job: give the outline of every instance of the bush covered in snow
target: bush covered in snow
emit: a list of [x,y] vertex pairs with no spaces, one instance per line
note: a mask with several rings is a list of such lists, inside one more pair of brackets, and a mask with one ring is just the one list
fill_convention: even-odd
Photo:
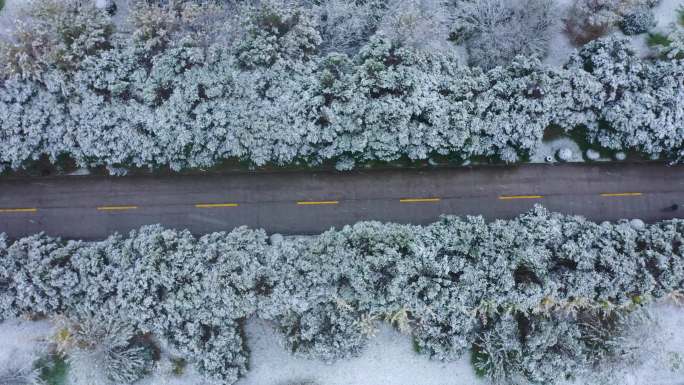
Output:
[[135,341],[136,333],[134,328],[126,320],[126,316],[121,316],[115,313],[105,314],[90,314],[86,312],[79,315],[67,328],[62,331],[63,338],[61,342],[63,351],[69,357],[69,383],[73,385],[122,385],[131,384],[144,376],[151,366],[152,356],[151,350]]
[[435,359],[450,360],[475,350],[475,365],[497,382],[518,379],[551,385],[627,353],[620,346],[623,328],[615,321],[625,319],[652,299],[679,295],[684,288],[684,221],[674,220],[648,225],[631,221],[596,224],[579,217],[552,214],[539,207],[515,219],[486,222],[482,217],[445,217],[427,227],[366,222],[310,237],[286,238],[272,245],[263,231],[240,228],[228,233],[215,233],[196,238],[185,231],[174,231],[155,226],[145,227],[126,236],[116,235],[99,242],[70,242],[38,235],[0,244],[0,289],[1,317],[54,315],[61,314],[70,320],[60,338],[74,370],[72,375],[92,382],[96,373],[103,382],[129,383],[151,367],[144,347],[159,342],[172,356],[185,358],[213,382],[230,385],[247,372],[247,361],[243,328],[245,320],[255,316],[270,321],[282,332],[284,344],[295,354],[331,361],[359,354],[382,322],[387,322],[414,339],[417,350]]
[[586,124],[589,139],[607,148],[617,150],[634,149],[653,156],[663,156],[672,160],[682,159],[684,144],[684,134],[681,123],[684,118],[682,107],[684,79],[683,62],[676,60],[647,63],[640,59],[625,40],[617,38],[606,38],[589,43],[571,59],[566,68],[585,71],[602,87],[602,95],[600,105],[593,108],[597,119]]
[[555,15],[552,0],[460,0],[456,6],[454,33],[458,41],[464,41],[468,50],[470,64],[487,69],[500,65],[507,65],[518,55],[529,56],[534,55],[543,57],[547,50],[551,35],[551,28]]
[[632,10],[623,17],[620,25],[623,32],[627,35],[632,35],[644,33],[656,26],[655,15],[651,9],[644,7],[639,7]]
[[[283,0],[258,2],[175,2],[166,6],[140,4],[131,11],[131,21],[118,31],[104,11],[88,6],[90,0],[36,0],[41,6],[23,20],[14,40],[3,45],[0,52],[6,58],[0,79],[0,169],[20,168],[46,154],[53,162],[67,154],[80,167],[106,166],[113,170],[135,167],[203,168],[230,158],[238,158],[256,165],[335,162],[343,170],[361,162],[428,158],[444,154],[456,159],[483,157],[508,162],[527,159],[531,150],[538,147],[549,124],[586,131],[589,140],[613,149],[640,151],[678,161],[684,138],[680,125],[684,66],[674,42],[656,62],[630,54],[626,43],[611,38],[595,42],[584,48],[563,68],[547,68],[530,56],[544,51],[552,8],[548,0],[522,0],[498,4],[495,0],[459,2],[459,10],[438,0],[372,0],[343,4],[328,0],[296,8]],[[457,50],[438,48],[426,40],[433,29],[447,26],[471,48],[471,58],[490,70],[463,66]]]
[[568,14],[565,18],[565,31],[573,42],[577,45],[582,45],[603,36],[608,33],[613,26],[618,25],[622,27],[626,34],[642,33],[652,27],[655,21],[650,9],[658,4],[661,0],[578,0],[573,2]]

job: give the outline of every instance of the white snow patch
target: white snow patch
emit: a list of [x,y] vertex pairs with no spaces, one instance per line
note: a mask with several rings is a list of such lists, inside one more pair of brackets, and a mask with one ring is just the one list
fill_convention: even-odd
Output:
[[[642,348],[638,362],[627,362],[617,368],[611,367],[603,375],[614,384],[627,385],[684,385],[684,328],[684,308],[671,304],[654,304],[652,309],[656,324],[646,331],[639,331],[633,338],[635,343]],[[580,379],[566,385],[594,385],[596,382]],[[647,337],[641,333],[648,333]]]
[[248,344],[251,352],[250,369],[246,377],[240,380],[236,385],[280,385],[297,380],[311,380],[320,385],[470,385],[486,383],[476,376],[469,362],[467,353],[461,360],[447,363],[432,360],[414,352],[410,338],[396,331],[387,325],[382,325],[368,347],[360,357],[329,364],[320,361],[297,358],[281,347],[278,334],[266,322],[258,320],[249,320],[246,330]]
[[[648,45],[648,33],[641,34],[632,36],[628,36],[629,41],[631,46],[635,51],[639,57],[644,58],[653,57],[656,53],[654,49]],[[624,36],[621,32],[619,33]]]
[[600,153],[598,151],[591,149],[587,149],[585,153],[586,158],[590,160],[595,161],[599,160],[601,157]]
[[[576,0],[556,0],[559,15],[555,24],[552,28],[549,51],[547,57],[542,61],[547,65],[557,67],[564,65],[576,49],[570,41],[564,31],[564,20],[569,8]],[[652,30],[655,32],[666,33],[670,31],[672,24],[676,23],[678,15],[677,12],[678,8],[684,6],[684,0],[662,0],[653,10],[658,25]],[[632,46],[639,56],[644,58],[652,56],[654,52],[652,48],[648,46],[647,42],[648,34],[639,34],[641,35],[628,36]],[[623,36],[622,32],[617,28],[613,28],[611,33]]]
[[652,331],[656,336],[658,352],[647,357],[641,365],[629,368],[625,380],[624,385],[681,385],[684,380],[684,328],[684,308],[670,304],[656,305],[654,310],[656,317],[657,326]]
[[15,365],[20,362],[25,363],[30,363],[36,360],[43,352],[46,346],[46,342],[53,331],[53,326],[48,320],[36,321],[30,321],[18,319],[10,319],[0,323],[0,368],[7,368]]
[[12,36],[16,22],[21,12],[23,7],[28,3],[28,0],[5,0],[5,4],[2,10],[0,10],[0,39],[8,39]]
[[549,158],[550,159],[556,160],[556,154],[561,150],[565,149],[570,150],[572,154],[566,161],[569,162],[584,162],[579,145],[571,139],[566,137],[561,137],[559,138],[544,142],[532,152],[530,160],[531,163],[547,163]]
[[574,2],[576,0],[556,0],[557,16],[555,17],[554,24],[551,28],[550,34],[552,34],[549,45],[549,52],[542,62],[545,64],[554,67],[560,67],[564,65],[570,57],[576,50],[563,30],[565,29],[564,20],[569,8]]
[[663,0],[653,9],[656,19],[657,23],[656,30],[662,32],[666,32],[670,30],[671,24],[676,23],[678,15],[677,11],[679,7],[684,6],[684,0]]
[[89,169],[87,168],[80,168],[70,173],[68,173],[68,175],[75,176],[79,176],[90,175],[91,173]]

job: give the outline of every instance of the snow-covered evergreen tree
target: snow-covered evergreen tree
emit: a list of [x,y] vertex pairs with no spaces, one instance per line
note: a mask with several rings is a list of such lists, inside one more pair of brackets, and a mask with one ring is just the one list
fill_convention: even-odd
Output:
[[631,148],[653,156],[663,156],[672,160],[681,158],[684,134],[680,123],[684,117],[681,102],[684,91],[684,80],[681,61],[663,61],[652,64],[639,59],[626,40],[610,37],[589,43],[576,55],[570,61],[569,66],[579,72],[586,71],[603,86],[602,103],[594,107],[597,119],[586,123],[589,139],[599,143],[604,147],[619,150]]
[[[494,380],[552,384],[585,372],[588,366],[610,365],[632,349],[618,320],[628,319],[647,302],[684,291],[684,221],[673,220],[651,225],[630,221],[597,224],[581,218],[551,213],[538,207],[514,219],[487,223],[482,217],[444,217],[433,225],[417,226],[365,222],[310,237],[288,238],[269,244],[265,232],[241,228],[228,233],[212,233],[197,239],[188,232],[148,226],[124,236],[116,235],[99,242],[67,242],[39,235],[10,242],[0,235],[0,301],[3,317],[62,314],[74,322],[60,343],[85,381],[128,383],[148,366],[138,341],[159,341],[170,354],[185,358],[214,383],[231,384],[246,373],[248,357],[242,330],[245,319],[256,316],[271,321],[283,335],[283,343],[295,354],[331,361],[359,354],[382,321],[413,337],[417,350],[435,359],[453,360],[474,349],[476,365]],[[99,372],[92,370],[93,365],[115,368]],[[150,339],[130,338],[143,335],[154,336]]]
[[550,29],[555,15],[552,1],[546,0],[458,0],[454,6],[456,10],[453,30],[457,40],[465,43],[469,54],[469,64],[487,69],[502,65],[506,65],[518,55],[543,57],[547,51],[551,33]]

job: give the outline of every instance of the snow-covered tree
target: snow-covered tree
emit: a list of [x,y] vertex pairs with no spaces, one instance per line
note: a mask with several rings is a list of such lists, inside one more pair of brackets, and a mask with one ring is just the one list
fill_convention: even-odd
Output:
[[414,49],[431,51],[436,50],[450,50],[452,46],[449,41],[449,23],[451,19],[451,10],[445,0],[386,0],[385,10],[379,20],[377,32],[394,43]]
[[80,62],[89,56],[111,47],[114,27],[108,15],[96,7],[92,0],[33,0],[27,8],[27,12],[17,24],[13,39],[0,45],[0,58],[2,62],[0,69],[0,76],[17,75],[23,78],[40,78],[49,67],[55,66],[65,71],[77,71]]
[[455,5],[456,10],[453,30],[457,41],[465,42],[469,55],[469,64],[487,69],[507,64],[518,55],[543,57],[547,53],[555,11],[552,0],[458,0]]
[[435,359],[453,360],[473,349],[475,364],[495,381],[551,384],[585,373],[588,367],[610,367],[622,359],[638,359],[639,350],[627,337],[636,327],[621,320],[639,319],[638,309],[651,300],[679,294],[684,288],[684,221],[674,219],[649,226],[635,220],[596,224],[579,217],[563,216],[538,207],[512,220],[485,221],[482,217],[445,217],[428,227],[364,222],[310,237],[287,238],[268,244],[265,232],[241,228],[228,233],[212,233],[197,239],[188,232],[148,225],[125,236],[116,235],[99,242],[66,242],[38,235],[10,242],[0,235],[0,302],[4,317],[23,315],[65,316],[70,321],[57,344],[70,358],[74,374],[86,382],[123,383],[132,381],[149,367],[142,342],[158,341],[172,355],[184,358],[214,383],[231,384],[246,373],[248,358],[242,328],[246,319],[256,316],[271,321],[282,334],[285,346],[295,354],[330,361],[359,354],[381,322],[387,322],[414,339],[417,350]]
[[69,261],[71,254],[81,247],[78,242],[66,242],[40,234],[19,240],[5,247],[0,247],[0,314],[0,318],[23,316],[36,316],[60,313],[65,310],[65,300],[73,293],[78,281],[78,277],[71,267]]
[[68,325],[61,334],[66,335],[62,340],[63,354],[68,355],[69,369],[68,373],[70,383],[76,385],[124,385],[133,383],[142,377],[150,368],[152,359],[152,353],[148,347],[134,343],[135,330],[131,325],[126,323],[126,316],[107,314],[91,314],[87,311],[81,311],[77,309],[75,313],[81,313],[77,319],[67,321]]
[[638,7],[631,10],[624,15],[620,23],[620,26],[623,32],[627,35],[632,35],[644,33],[656,26],[656,20],[653,11],[647,7]]
[[433,152],[446,153],[445,145],[459,152],[465,138],[459,143],[455,141],[467,137],[467,133],[463,133],[451,143],[442,137],[443,133],[458,129],[449,120],[451,107],[448,100],[442,95],[450,92],[449,86],[453,82],[450,76],[457,73],[457,63],[455,57],[426,52],[401,45],[386,38],[376,36],[361,50],[350,76],[342,80],[350,82],[349,95],[332,95],[332,101],[327,109],[331,114],[330,124],[326,129],[334,132],[335,137],[330,137],[332,149],[324,149],[323,153],[346,154],[361,160],[370,159],[393,160],[405,155],[413,159],[425,159]]
[[607,34],[614,25],[621,25],[627,34],[634,33],[640,33],[653,26],[651,8],[658,4],[661,0],[578,0],[573,2],[565,18],[565,32],[576,45],[580,46]]
[[325,0],[313,2],[312,8],[317,28],[321,37],[321,43],[320,48],[322,52],[327,53],[335,52],[353,55],[368,39],[376,29],[378,15],[372,1]]
[[684,139],[684,133],[680,123],[684,117],[680,102],[684,91],[684,80],[681,61],[661,61],[654,63],[649,63],[639,59],[626,40],[611,37],[591,42],[570,60],[569,66],[578,72],[586,71],[603,86],[602,103],[595,107],[597,119],[586,123],[589,139],[609,148],[619,150],[631,148],[653,156],[661,156],[675,160],[680,158]]

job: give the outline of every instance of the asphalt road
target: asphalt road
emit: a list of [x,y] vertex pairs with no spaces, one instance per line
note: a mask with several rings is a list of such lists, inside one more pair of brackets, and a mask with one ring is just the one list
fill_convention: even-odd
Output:
[[539,203],[554,211],[583,215],[594,220],[614,220],[624,218],[641,218],[649,222],[684,215],[684,207],[674,212],[662,210],[675,203],[684,205],[684,167],[647,163],[642,164],[560,165],[529,165],[514,167],[482,167],[427,170],[399,170],[361,171],[348,173],[312,172],[244,173],[156,177],[101,177],[81,176],[24,178],[20,179],[0,178],[0,230],[13,238],[43,231],[51,235],[83,239],[101,239],[114,232],[125,232],[143,225],[159,223],[171,228],[186,228],[197,234],[226,230],[243,225],[286,234],[311,234],[363,220],[374,220],[421,224],[435,221],[441,214],[482,215],[489,219],[514,217]]

